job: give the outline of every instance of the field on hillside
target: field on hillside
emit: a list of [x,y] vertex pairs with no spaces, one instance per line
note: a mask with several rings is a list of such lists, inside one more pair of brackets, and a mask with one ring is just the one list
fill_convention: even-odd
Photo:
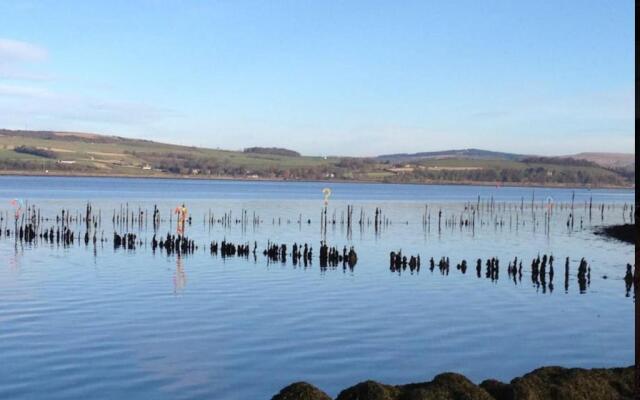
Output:
[[232,151],[174,145],[142,140],[92,134],[74,133],[0,130],[0,174],[47,174],[155,177],[183,177],[257,179],[316,180],[356,180],[378,182],[435,183],[486,183],[583,186],[632,186],[634,181],[630,175],[623,175],[616,171],[599,166],[593,162],[562,159],[501,159],[443,158],[396,162],[372,158],[336,157],[316,157],[278,154],[275,150],[270,155],[268,149],[263,153]]
[[[337,160],[318,157],[294,157],[277,155],[248,153],[174,145],[141,140],[99,136],[75,136],[71,134],[54,134],[50,137],[42,137],[23,133],[0,131],[0,162],[4,170],[25,167],[25,170],[42,169],[85,172],[86,173],[107,173],[133,175],[137,176],[171,174],[196,175],[205,174],[210,171],[219,173],[221,168],[228,168],[230,172],[238,172],[241,168],[246,174],[263,173],[271,168],[295,168],[306,167],[313,168],[335,164]],[[18,146],[49,150],[56,154],[55,160],[14,151]]]

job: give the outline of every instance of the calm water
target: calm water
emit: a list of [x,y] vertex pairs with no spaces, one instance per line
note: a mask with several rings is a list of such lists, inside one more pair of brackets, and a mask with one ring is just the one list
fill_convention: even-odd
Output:
[[[586,190],[491,187],[164,180],[0,177],[0,210],[4,220],[14,212],[11,198],[38,206],[43,217],[52,218],[64,207],[74,215],[90,201],[103,220],[98,234],[109,242],[65,247],[42,243],[24,244],[3,236],[0,240],[0,399],[138,398],[143,399],[267,399],[292,381],[307,380],[332,394],[367,378],[395,384],[426,380],[443,371],[461,372],[477,382],[490,377],[507,380],[541,366],[599,367],[632,365],[634,344],[633,297],[627,297],[623,279],[626,263],[633,263],[634,247],[593,235],[593,226],[623,222],[623,203],[633,203],[633,190]],[[179,257],[152,251],[148,243],[133,251],[112,248],[113,213],[128,203],[129,210],[150,212],[156,203],[164,220],[159,233],[176,230],[168,220],[171,210],[184,201],[194,219],[186,234],[201,246],[195,254]],[[208,242],[225,239],[238,243],[257,241],[260,250],[271,240],[280,243],[306,242],[314,245],[314,263],[307,267],[268,263],[260,252],[255,259],[214,257],[204,250]],[[322,235],[319,224],[323,187],[332,187],[327,214],[337,222],[327,228],[326,240],[334,246],[355,246],[359,259],[355,268],[318,268],[317,254]],[[539,254],[553,254],[556,260],[553,287],[533,284],[530,274],[531,259]],[[355,208],[354,219],[371,218],[377,206],[391,222],[376,233],[372,225],[355,226],[350,236],[340,221],[348,203]],[[400,248],[406,254],[421,254],[421,271],[390,272],[387,254]],[[243,209],[263,221],[257,226],[204,224],[211,212],[216,219],[230,212],[239,218]],[[469,205],[477,206],[479,195],[481,207],[474,228],[445,225],[445,220],[470,218]],[[591,279],[584,293],[580,293],[576,273],[581,256],[591,265]],[[428,269],[428,258],[450,257],[452,266],[448,276]],[[496,282],[484,277],[484,259],[500,257],[500,276]],[[524,258],[522,279],[515,282],[507,275],[507,263],[515,257]],[[127,229],[148,242],[153,234],[151,223]],[[567,291],[564,286],[564,257],[572,259]],[[575,209],[573,229],[566,227],[572,195]],[[464,258],[471,264],[465,275],[454,267]],[[544,215],[550,201],[555,205],[547,228]],[[476,277],[475,259],[483,258],[483,274]],[[584,203],[592,199],[594,205],[591,220]],[[426,204],[428,224],[422,224]],[[83,234],[83,224],[71,227]],[[437,212],[443,213],[440,230]],[[606,203],[603,216],[599,204]]]

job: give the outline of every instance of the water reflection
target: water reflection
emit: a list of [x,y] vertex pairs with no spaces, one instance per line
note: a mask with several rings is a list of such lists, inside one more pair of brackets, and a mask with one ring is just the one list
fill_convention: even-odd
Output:
[[[458,199],[475,198],[476,188],[451,188],[455,203],[416,202],[416,197],[393,198],[384,202],[357,186],[360,202],[340,200],[328,204],[326,240],[344,256],[344,247],[358,250],[358,264],[352,269],[339,263],[336,267],[320,267],[319,205],[284,194],[274,200],[270,184],[250,186],[244,201],[222,199],[216,193],[196,199],[185,187],[210,185],[204,181],[158,182],[155,191],[122,191],[122,186],[148,188],[150,181],[119,181],[107,191],[101,178],[98,192],[79,187],[59,200],[57,187],[38,191],[42,207],[34,241],[16,240],[14,221],[0,223],[3,229],[0,247],[0,322],[0,353],[12,372],[0,386],[1,398],[44,397],[58,389],[59,399],[128,390],[137,398],[260,398],[291,382],[276,383],[264,370],[282,371],[281,377],[301,376],[335,392],[371,374],[372,368],[383,372],[382,381],[405,381],[410,374],[431,375],[463,364],[473,380],[481,381],[485,370],[509,380],[516,364],[497,361],[511,357],[522,365],[545,365],[550,358],[574,367],[595,360],[604,365],[627,365],[632,358],[633,317],[628,310],[633,285],[624,280],[626,263],[630,261],[633,248],[590,235],[589,227],[601,222],[600,200],[595,192],[592,222],[585,213],[582,232],[579,225],[584,209],[574,206],[574,228],[565,226],[570,207],[555,206],[547,215],[538,202],[517,208],[494,200],[487,205],[484,199],[465,205]],[[169,232],[175,236],[176,215],[168,212],[184,199],[194,220],[185,233],[200,248],[187,252],[170,237],[170,255],[160,244]],[[132,348],[147,363],[180,365],[171,376],[151,374],[143,368],[130,369]],[[65,208],[65,226],[74,232],[74,243],[55,245],[58,224],[51,218]],[[272,263],[261,253],[269,241],[287,245],[286,263]],[[113,232],[137,234],[136,246],[113,250]],[[236,244],[236,255],[221,260],[221,247],[216,256],[210,254],[210,242]],[[579,295],[578,266],[582,256],[590,265],[593,281],[584,272],[584,295]],[[87,236],[85,198],[96,199],[90,214],[99,220]],[[390,271],[389,252],[406,253],[407,265]],[[604,224],[621,222],[621,207],[604,208]],[[16,242],[19,253],[15,261],[21,269],[13,279],[6,265]],[[496,357],[478,357],[478,350],[488,342],[497,341]],[[531,280],[531,262],[540,253],[537,282]],[[591,339],[604,331],[612,347]],[[393,192],[396,186],[377,185],[370,190]],[[11,385],[10,376],[24,376],[24,385]],[[108,238],[92,252],[91,238]],[[305,268],[304,244],[314,248]],[[375,346],[369,365],[358,361]],[[301,244],[301,258],[293,257],[293,243]],[[553,274],[549,255],[542,275],[542,257],[553,253]],[[54,244],[39,237],[47,227]],[[449,309],[463,299],[465,304],[452,315]],[[69,391],[61,391],[57,382],[71,382]],[[396,368],[384,368],[397,359],[404,361]],[[158,245],[154,255],[151,240],[155,232]],[[120,198],[130,202],[119,214]],[[520,344],[524,342],[537,342],[534,350]],[[562,274],[566,256],[570,256],[569,268]],[[411,271],[411,257],[416,256],[416,269]],[[86,268],[95,256],[97,268]],[[413,186],[415,193],[432,189]],[[34,301],[11,301],[32,296]],[[29,191],[24,185],[11,190]],[[422,259],[418,274],[417,255]]]
[[187,280],[186,275],[184,268],[184,264],[182,256],[178,253],[176,257],[176,267],[173,279],[174,285],[174,294],[177,294],[183,291],[186,285]]
[[[568,202],[551,203],[548,199],[538,204],[532,196],[531,203],[525,206],[523,197],[520,202],[497,202],[493,198],[445,205],[426,205],[422,208],[392,210],[374,206],[361,206],[356,214],[354,205],[346,204],[346,213],[338,207],[330,209],[325,205],[320,212],[320,237],[319,266],[321,272],[338,269],[354,271],[357,260],[351,230],[355,223],[360,229],[360,240],[364,242],[369,234],[378,242],[391,246],[401,244],[414,233],[417,222],[412,214],[418,210],[425,241],[430,237],[432,217],[437,217],[437,240],[445,240],[445,235],[463,235],[467,233],[471,239],[484,230],[481,241],[508,237],[519,231],[523,236],[525,227],[529,227],[529,233],[535,237],[536,226],[543,225],[545,236],[550,244],[555,227],[564,225],[568,231],[554,234],[561,238],[591,226],[593,202],[585,202],[584,206]],[[30,203],[21,219],[9,223],[9,218],[0,219],[0,239],[13,239],[16,245],[28,244],[28,249],[37,247],[39,242],[60,244],[66,249],[76,246],[92,246],[94,261],[98,257],[105,241],[104,230],[110,222],[102,219],[102,211],[88,202],[85,207],[74,209],[65,208],[46,211]],[[182,257],[187,254],[194,255],[200,247],[198,243],[202,236],[192,224],[192,214],[182,220],[178,219],[181,234],[173,235],[168,231],[165,237],[159,234],[163,226],[173,227],[173,212],[163,213],[156,203],[151,213],[145,208],[125,203],[114,209],[111,224],[114,250],[124,249],[131,253],[144,251],[148,242],[147,219],[151,218],[152,237],[149,243],[154,254],[158,250],[170,257],[176,257],[176,271],[174,277],[174,293],[182,291],[186,282]],[[298,210],[293,210],[295,218],[279,215],[271,216],[272,234],[276,235],[289,224],[297,224],[298,240],[293,242],[292,251],[284,244],[275,244],[269,240],[263,253],[267,258],[267,263],[275,262],[308,268],[312,265],[312,245],[305,242],[318,234],[303,232],[303,225],[310,226],[318,222]],[[555,276],[553,255],[533,258],[530,270],[523,270],[522,260],[508,261],[507,274],[515,286],[521,283],[523,273],[530,273],[531,286],[543,293],[554,293]],[[210,208],[203,216],[204,235],[210,240],[214,227],[220,227],[230,234],[235,226],[241,227],[240,234],[243,241],[247,239],[250,226],[258,236],[265,220],[254,209],[252,219],[247,209],[243,208],[238,218],[231,209],[216,217]],[[219,246],[215,240],[206,245],[214,256],[242,258],[258,263],[257,241],[234,244],[224,238]],[[403,255],[398,250],[390,255],[390,271],[396,273],[420,274],[420,255]],[[495,284],[500,280],[500,260],[495,256],[482,261],[478,259],[475,268],[478,279],[483,276]],[[622,219],[630,218],[634,209],[633,205],[601,203],[600,208],[600,222],[613,219],[621,211]],[[577,268],[577,287],[580,293],[587,293],[591,283],[591,267],[583,257]],[[328,246],[326,238],[329,232],[335,237],[346,233],[347,245]],[[450,258],[444,255],[437,263],[438,271],[444,276],[450,276]],[[564,290],[568,294],[571,277],[568,256],[565,263]],[[629,296],[634,281],[632,272],[628,271],[624,278],[626,295]],[[463,259],[454,266],[462,275],[466,275],[467,261]],[[183,234],[187,226],[197,239],[188,238]],[[435,271],[436,263],[431,257],[429,271]],[[393,236],[399,232],[403,234],[397,238]]]
[[[348,241],[352,240],[352,225],[358,224],[362,236],[370,232],[375,238],[383,238],[396,226],[403,230],[411,230],[420,225],[425,235],[430,235],[432,212],[437,219],[438,238],[463,232],[474,238],[478,232],[490,229],[493,234],[501,234],[529,227],[532,234],[543,220],[545,236],[551,237],[555,229],[564,224],[568,235],[595,227],[591,218],[592,201],[581,206],[572,203],[536,203],[533,198],[530,204],[510,202],[497,202],[492,199],[480,199],[475,203],[467,202],[442,206],[425,204],[424,211],[417,207],[413,210],[390,210],[383,214],[381,206],[362,207],[354,218],[354,205],[346,204],[346,215],[342,206],[336,206],[330,210],[325,206],[320,213],[320,238],[326,241],[329,225],[335,235],[337,226]],[[29,205],[20,219],[10,223],[8,218],[0,219],[0,236],[15,236],[18,240],[33,241],[37,236],[52,241],[55,226],[56,243],[62,238],[63,244],[73,243],[74,239],[84,237],[85,244],[97,240],[97,232],[105,229],[136,234],[147,232],[150,217],[153,234],[159,234],[164,226],[171,232],[173,228],[173,210],[163,213],[156,203],[151,214],[141,206],[134,207],[128,203],[120,204],[119,211],[114,206],[110,228],[108,219],[102,220],[102,210],[95,211],[91,202],[83,207],[53,210],[53,216],[46,214],[44,210],[34,204]],[[233,210],[226,210],[219,218],[209,209],[203,216],[203,225],[210,232],[216,226],[229,231],[238,226],[241,233],[247,233],[250,226],[256,233],[266,221],[253,209],[253,218],[248,217],[249,210],[242,208],[240,218],[233,216]],[[601,203],[601,223],[613,224],[627,221],[634,209],[633,204]],[[303,220],[309,226],[319,223],[305,207],[305,213],[295,210],[291,210],[295,217],[278,215],[271,218],[271,226],[281,228],[297,222],[298,230],[302,232]],[[183,237],[186,226],[192,227],[192,214],[185,218],[186,213],[181,210],[178,219],[178,235]],[[579,217],[579,225],[573,222]],[[65,232],[71,237],[64,237]]]
[[635,278],[634,280],[634,275],[632,270],[632,266],[629,264],[627,264],[626,269],[626,273],[624,278],[626,291],[626,297],[629,297],[633,285],[634,289],[634,294],[637,293],[638,287],[638,280],[639,282],[638,272],[636,268],[635,274]]
[[14,273],[19,271],[20,269],[20,260],[22,255],[20,253],[23,251],[20,245],[20,249],[19,250],[18,243],[14,243],[14,251],[9,253],[10,254],[7,260],[7,265],[10,272]]

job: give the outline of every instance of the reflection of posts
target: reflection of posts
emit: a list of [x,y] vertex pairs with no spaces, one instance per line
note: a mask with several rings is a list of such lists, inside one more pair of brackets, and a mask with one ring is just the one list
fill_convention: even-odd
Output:
[[174,294],[178,293],[178,292],[183,290],[186,284],[186,275],[184,269],[183,261],[181,257],[178,252],[176,259],[176,269],[174,277]]
[[14,272],[18,272],[20,268],[20,253],[19,251],[17,241],[14,245],[14,252],[7,260],[7,267],[8,265],[10,271]]

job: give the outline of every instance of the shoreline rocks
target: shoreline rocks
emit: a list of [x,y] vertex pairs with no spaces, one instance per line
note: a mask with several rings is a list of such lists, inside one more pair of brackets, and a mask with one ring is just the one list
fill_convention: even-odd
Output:
[[[634,399],[634,367],[618,368],[605,368],[587,369],[550,366],[540,368],[516,378],[507,383],[492,379],[488,379],[477,385],[463,375],[449,372],[437,375],[430,381],[400,385],[388,385],[369,380],[345,389],[338,394],[335,400],[490,400],[572,400],[593,399],[597,400]],[[272,400],[331,400],[328,395],[312,385],[305,382],[297,382],[282,389]]]
[[304,382],[296,382],[284,388],[271,399],[274,400],[331,400],[331,397],[311,384]]
[[596,234],[619,240],[631,244],[635,244],[637,231],[635,224],[623,224],[621,225],[614,225],[602,227],[595,231]]

